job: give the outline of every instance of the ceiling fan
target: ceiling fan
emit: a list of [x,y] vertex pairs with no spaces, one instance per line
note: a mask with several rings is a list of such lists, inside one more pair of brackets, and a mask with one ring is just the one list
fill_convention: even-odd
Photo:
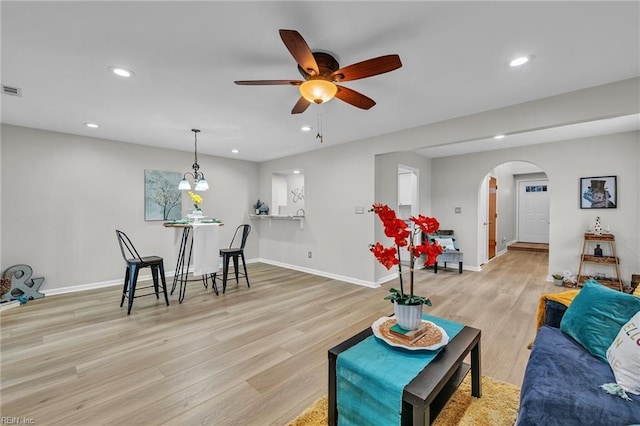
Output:
[[301,96],[290,113],[295,114],[304,112],[311,103],[321,104],[330,100],[334,97],[359,108],[367,110],[376,104],[374,100],[354,90],[335,84],[369,77],[392,71],[402,66],[399,55],[395,54],[382,56],[370,59],[341,68],[336,60],[331,54],[324,52],[312,52],[303,37],[295,30],[279,29],[280,37],[298,65],[298,70],[305,80],[250,80],[234,81],[239,85],[288,85],[299,86]]

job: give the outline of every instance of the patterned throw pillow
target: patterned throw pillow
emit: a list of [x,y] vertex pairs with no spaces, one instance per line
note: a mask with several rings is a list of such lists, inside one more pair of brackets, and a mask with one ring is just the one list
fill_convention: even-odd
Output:
[[443,247],[445,251],[455,251],[455,246],[452,238],[448,238],[436,237],[435,240],[436,244],[437,244]]
[[623,326],[607,351],[607,359],[612,369],[618,385],[628,392],[638,395],[640,395],[640,310]]

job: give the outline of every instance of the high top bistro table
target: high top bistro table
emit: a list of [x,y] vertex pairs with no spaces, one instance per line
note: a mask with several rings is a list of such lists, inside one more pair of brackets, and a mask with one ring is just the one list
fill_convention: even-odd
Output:
[[[167,222],[162,225],[168,228],[178,228],[183,230],[178,255],[171,292],[172,295],[175,290],[178,283],[179,287],[178,299],[180,304],[184,300],[186,289],[186,285],[188,281],[194,281],[188,279],[189,268],[193,255],[193,223],[177,223]],[[202,274],[202,282],[206,289],[208,286],[208,278],[211,274],[212,282],[212,287],[215,294],[218,295],[218,292],[214,276],[217,271],[217,267],[214,271],[209,271],[206,273]],[[208,222],[204,223],[200,223],[200,225],[212,225],[223,226],[222,222]],[[215,260],[219,258],[219,250],[217,247],[214,253],[211,253],[211,256],[215,256]]]

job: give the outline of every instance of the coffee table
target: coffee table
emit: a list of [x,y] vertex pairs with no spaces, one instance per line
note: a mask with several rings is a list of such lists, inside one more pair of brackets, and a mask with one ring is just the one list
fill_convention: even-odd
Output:
[[[471,394],[475,397],[481,397],[481,357],[480,352],[481,330],[465,326],[415,378],[404,387],[402,401],[402,425],[430,425],[455,391],[468,372],[471,371]],[[373,334],[370,327],[332,348],[328,352],[329,363],[328,422],[330,426],[337,425],[338,416],[337,407],[337,385],[336,368],[338,355]],[[470,364],[465,363],[464,359],[470,354]]]

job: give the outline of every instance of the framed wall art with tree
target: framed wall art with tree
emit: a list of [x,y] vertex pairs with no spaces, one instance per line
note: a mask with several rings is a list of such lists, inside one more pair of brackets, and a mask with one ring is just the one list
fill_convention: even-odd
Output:
[[148,221],[181,219],[182,214],[182,196],[181,191],[177,188],[182,177],[181,173],[155,170],[144,170],[145,181],[144,185],[145,193],[144,197],[145,205],[145,220]]

